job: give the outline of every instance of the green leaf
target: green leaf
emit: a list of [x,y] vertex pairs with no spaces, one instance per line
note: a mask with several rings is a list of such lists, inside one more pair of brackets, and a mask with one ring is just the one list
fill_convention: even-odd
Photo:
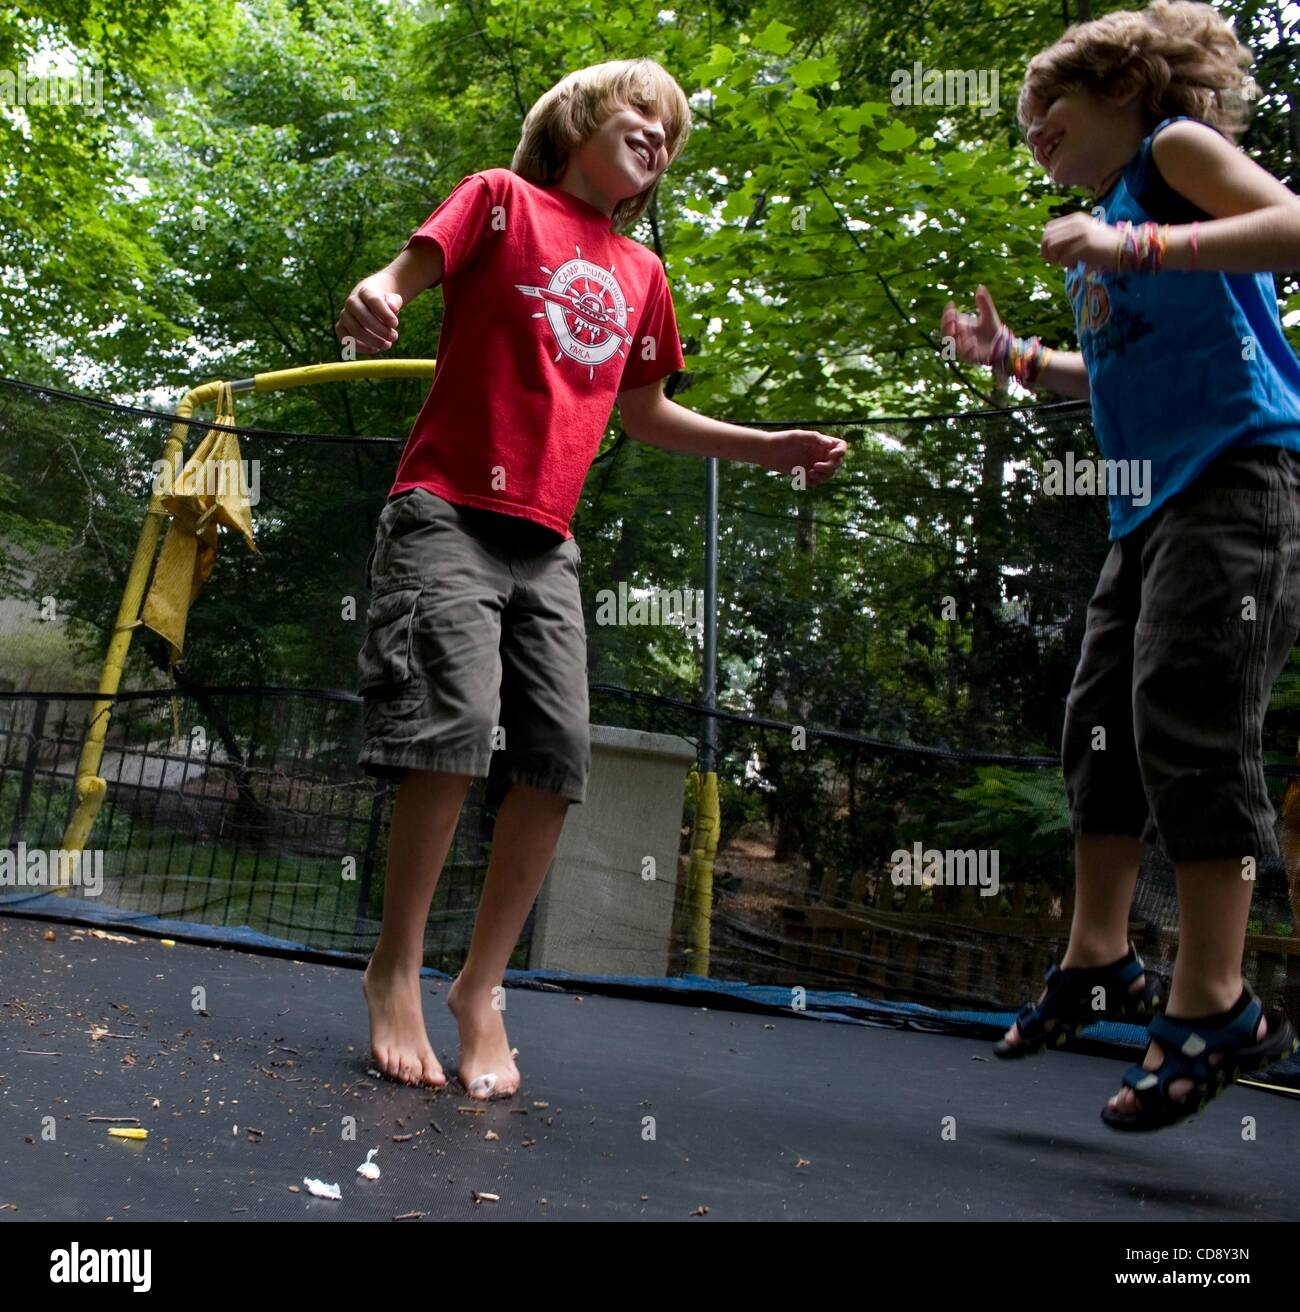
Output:
[[1024,184],[1020,179],[1003,174],[996,173],[985,176],[978,185],[978,190],[986,194],[998,196],[1007,195],[1021,191]]
[[864,126],[869,125],[876,119],[887,112],[888,106],[875,102],[864,102],[854,106],[839,108],[834,111],[834,121],[842,133],[854,133]]
[[917,135],[913,129],[898,120],[894,120],[889,123],[878,133],[877,140],[880,149],[889,152],[894,152],[904,150],[915,142]]
[[861,184],[868,184],[878,179],[885,170],[885,166],[878,160],[869,158],[858,161],[846,170],[845,175],[850,181]]
[[698,82],[709,82],[722,75],[733,65],[735,57],[733,51],[725,45],[715,44],[710,49],[708,61],[695,67],[690,74],[691,80]]
[[788,71],[796,86],[805,89],[827,83],[838,77],[840,70],[838,65],[834,60],[826,58],[817,58],[804,60],[791,66]]
[[755,48],[777,55],[786,55],[793,46],[788,36],[795,28],[772,19],[763,30],[752,38],[752,43]]

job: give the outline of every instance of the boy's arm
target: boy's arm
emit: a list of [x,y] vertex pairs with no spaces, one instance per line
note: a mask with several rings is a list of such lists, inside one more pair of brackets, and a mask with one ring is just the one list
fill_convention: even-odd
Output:
[[701,416],[664,397],[661,380],[639,388],[629,389],[619,394],[617,401],[624,429],[635,439],[675,452],[743,461],[788,474],[803,467],[808,487],[823,481],[835,472],[847,448],[843,441],[814,431],[797,429],[764,432]]
[[[1196,270],[1229,273],[1270,273],[1300,269],[1300,198],[1231,143],[1204,124],[1184,121],[1172,124],[1157,135],[1152,146],[1153,157],[1168,186],[1211,217],[1198,222],[1159,226],[1167,231],[1168,242],[1160,272]],[[1119,264],[1119,241],[1115,228],[1102,218],[1076,213],[1052,219],[1045,228],[1041,249],[1045,259],[1067,267],[1082,260],[1089,268],[1114,272]]]
[[1087,368],[1081,353],[1053,349],[1052,353],[1036,379],[1034,386],[1072,399],[1089,400],[1091,395]]
[[1192,252],[1190,223],[1171,227],[1163,268],[1170,270],[1198,269],[1240,273],[1289,271],[1300,267],[1300,198],[1223,136],[1197,123],[1187,121],[1172,124],[1156,136],[1151,148],[1157,164],[1168,185],[1214,218],[1199,223],[1196,253]]
[[335,327],[336,336],[343,339],[351,336],[360,354],[373,354],[389,349],[397,340],[398,312],[419,293],[438,284],[443,278],[443,255],[440,247],[433,241],[423,241],[404,249],[388,266],[358,283],[348,297]]

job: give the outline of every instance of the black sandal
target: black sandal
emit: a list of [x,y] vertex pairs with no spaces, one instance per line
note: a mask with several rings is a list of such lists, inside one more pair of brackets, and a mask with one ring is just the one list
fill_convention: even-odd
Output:
[[[1210,1017],[1186,1019],[1157,1016],[1149,1026],[1150,1037],[1161,1044],[1163,1060],[1155,1070],[1147,1070],[1138,1064],[1127,1069],[1122,1084],[1134,1091],[1140,1107],[1137,1113],[1116,1112],[1107,1103],[1102,1110],[1102,1120],[1114,1130],[1147,1132],[1173,1125],[1199,1112],[1242,1072],[1262,1070],[1300,1049],[1300,1040],[1287,1017],[1280,1010],[1266,1013],[1258,997],[1247,986],[1230,1012]],[[1190,1078],[1194,1088],[1181,1099],[1174,1099],[1169,1092],[1172,1081]],[[1269,1022],[1263,1041],[1255,1038],[1261,1016]],[[1211,1065],[1210,1056],[1216,1054],[1223,1060]]]
[[[1102,1020],[1145,1022],[1159,1010],[1163,997],[1163,982],[1146,967],[1131,944],[1126,956],[1108,966],[1085,968],[1050,967],[1046,975],[1046,993],[1041,1003],[1027,1003],[1015,1017],[1021,1041],[1013,1044],[1002,1038],[994,1047],[995,1056],[1008,1059],[1031,1055],[1050,1045],[1059,1048],[1085,1028]],[[1094,991],[1101,988],[1106,1005],[1100,1008],[1094,1006]],[[1145,974],[1145,986],[1137,992],[1130,991],[1134,980]],[[1047,1030],[1048,1021],[1055,1022],[1053,1030]]]

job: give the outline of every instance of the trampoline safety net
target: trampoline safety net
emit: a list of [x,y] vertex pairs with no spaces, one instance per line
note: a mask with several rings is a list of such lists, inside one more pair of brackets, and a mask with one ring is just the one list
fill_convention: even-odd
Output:
[[[1107,548],[1104,498],[1039,495],[1043,462],[1094,449],[1086,408],[1071,403],[926,419],[806,423],[845,436],[851,451],[836,479],[811,493],[748,465],[720,469],[717,760],[719,819],[711,884],[688,879],[696,817],[706,501],[703,464],[612,436],[590,472],[573,529],[581,548],[594,745],[592,795],[570,813],[560,851],[512,965],[611,976],[691,976],[841,992],[944,1009],[1011,1010],[1037,991],[1068,936],[1073,852],[1056,749],[1089,597]],[[212,576],[190,610],[180,663],[148,627],[135,630],[97,771],[108,787],[85,846],[99,902],[125,911],[251,931],[316,949],[366,953],[378,934],[394,786],[357,768],[362,705],[353,690],[366,620],[365,567],[375,528],[422,385],[409,381],[382,395],[372,383],[241,404],[238,443],[249,477],[257,551],[223,530]],[[6,381],[0,384],[0,840],[12,853],[57,850],[75,810],[74,784],[100,672],[171,417]],[[1291,780],[1300,732],[1300,655],[1295,652],[1272,701],[1264,739],[1285,858],[1260,864],[1248,940],[1247,977],[1300,1020],[1300,833],[1300,799]],[[427,926],[427,965],[453,972],[464,958],[499,801],[491,779],[472,787]],[[1131,933],[1150,963],[1169,968],[1178,938],[1173,870],[1157,848],[1145,854]],[[352,425],[401,437],[359,437],[337,432]],[[187,454],[209,429],[192,423]]]

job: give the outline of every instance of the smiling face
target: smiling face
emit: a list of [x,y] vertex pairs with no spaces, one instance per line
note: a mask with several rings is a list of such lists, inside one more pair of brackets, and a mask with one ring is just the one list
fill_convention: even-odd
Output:
[[619,202],[636,196],[652,187],[667,166],[668,158],[663,125],[659,118],[627,106],[615,106],[598,130],[571,152],[561,186],[609,213]]
[[1036,161],[1058,186],[1086,188],[1098,196],[1106,191],[1137,150],[1145,134],[1142,108],[1136,96],[1115,100],[1103,97],[1083,88],[1059,92],[1035,108],[1025,136]]

